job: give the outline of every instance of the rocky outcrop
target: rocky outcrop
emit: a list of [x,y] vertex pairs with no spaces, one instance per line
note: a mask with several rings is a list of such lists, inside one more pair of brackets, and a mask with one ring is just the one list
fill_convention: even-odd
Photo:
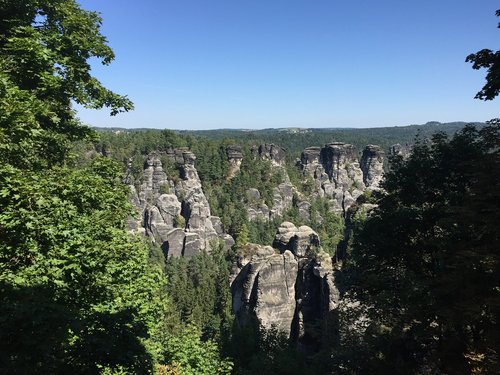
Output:
[[258,220],[262,220],[266,221],[272,219],[282,217],[286,211],[292,207],[293,203],[294,190],[295,190],[294,186],[290,183],[282,183],[273,189],[273,196],[272,209],[267,205],[262,198],[259,190],[255,188],[251,188],[246,191],[247,209],[247,216],[250,221]]
[[318,250],[320,246],[320,241],[317,233],[308,226],[300,226],[298,229],[292,222],[283,222],[279,227],[273,243],[273,246],[283,252],[288,250],[298,257],[305,257],[310,255],[310,253]]
[[[162,248],[167,257],[191,256],[203,251],[209,251],[211,240],[222,240],[228,247],[235,243],[229,235],[222,233],[222,225],[219,218],[212,216],[207,198],[204,194],[200,180],[194,164],[196,157],[188,148],[171,149],[165,153],[151,153],[146,159],[142,183],[138,187],[131,185],[131,200],[139,213],[142,220],[129,221],[128,226],[130,230],[143,233]],[[167,176],[162,165],[162,160],[176,166],[179,176]]]
[[255,319],[266,328],[274,326],[284,332],[301,346],[309,348],[319,347],[319,338],[316,333],[318,321],[338,308],[340,297],[336,284],[333,266],[331,257],[321,250],[318,235],[311,228],[304,226],[297,228],[293,223],[283,222],[279,228],[273,244],[276,250],[269,246],[249,244],[244,248],[233,268],[234,277],[231,286],[234,311],[238,325],[244,325]]
[[347,208],[351,206],[366,189],[377,189],[383,175],[383,152],[378,146],[370,145],[366,147],[361,158],[354,146],[340,142],[334,142],[321,147],[309,147],[304,150],[301,155],[299,166],[304,176],[312,178],[315,184],[315,194],[330,200],[334,211],[344,214]]
[[241,147],[237,145],[227,146],[226,150],[229,166],[226,179],[229,180],[233,179],[239,172],[243,158]]
[[261,144],[258,148],[254,146],[252,149],[252,152],[255,157],[259,157],[264,160],[269,160],[273,166],[278,166],[282,167],[285,166],[285,151],[282,147],[272,144]]
[[287,210],[291,208],[293,204],[293,199],[295,187],[289,182],[285,182],[280,184],[274,188],[273,197],[273,206],[270,212],[270,219],[281,218]]
[[398,143],[399,144],[395,144],[390,147],[390,152],[389,152],[391,156],[401,156],[405,158],[409,156],[411,152],[411,146],[407,144],[403,146],[402,145]]
[[379,146],[373,145],[367,145],[363,151],[360,164],[361,169],[363,173],[363,182],[367,188],[378,189],[379,185],[382,180],[384,171],[383,165],[384,157],[384,152]]
[[291,183],[285,167],[285,150],[282,148],[273,144],[263,144],[258,147],[254,146],[252,152],[254,158],[260,158],[271,162],[271,166],[275,173],[280,173],[283,178],[283,182],[274,188],[272,202],[266,202],[262,199],[261,194],[258,189],[254,188],[248,189],[246,193],[247,203],[247,216],[250,221],[258,220],[262,220],[266,221],[272,219],[281,218],[287,210],[293,206],[293,199],[296,188]]
[[251,188],[246,191],[246,197],[247,205],[246,207],[248,220],[253,221],[258,220],[262,220],[266,221],[269,220],[270,214],[270,210],[267,204],[264,202],[258,189],[254,188]]
[[244,325],[256,318],[266,328],[276,327],[281,330],[286,332],[290,331],[295,312],[295,284],[298,268],[298,264],[293,255],[288,251],[282,254],[275,254],[271,247],[260,247],[256,253],[242,269],[232,284],[233,311],[239,324]]

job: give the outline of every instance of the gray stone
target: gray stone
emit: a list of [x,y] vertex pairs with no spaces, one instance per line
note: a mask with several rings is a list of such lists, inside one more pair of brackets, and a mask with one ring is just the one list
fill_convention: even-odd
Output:
[[347,209],[355,203],[357,198],[368,188],[373,190],[378,188],[383,175],[383,160],[384,154],[380,147],[373,145],[368,145],[364,150],[361,158],[353,145],[340,142],[334,142],[321,147],[308,147],[302,152],[299,166],[304,176],[309,176],[315,180],[316,191],[312,194],[321,197],[325,197],[331,201],[333,210],[344,215]]
[[175,194],[164,194],[159,196],[156,202],[156,205],[165,224],[173,229],[174,224],[174,220],[180,215],[181,209],[181,204]]
[[166,257],[178,257],[182,256],[183,251],[184,247],[185,234],[184,230],[179,228],[175,228],[168,232],[167,239],[164,243],[163,248],[164,246],[164,252]]
[[250,319],[255,318],[266,328],[274,327],[290,335],[295,309],[295,283],[297,275],[297,262],[289,251],[283,254],[274,254],[264,258],[260,258],[245,265],[232,284],[233,304],[233,310],[240,325],[246,324]]
[[310,219],[310,212],[311,204],[307,201],[301,201],[297,203],[297,206],[299,213],[300,218],[305,221],[309,221]]
[[310,165],[314,165],[319,163],[320,162],[320,158],[321,148],[319,147],[308,147],[302,152],[300,162],[303,166]]
[[373,188],[378,188],[383,176],[384,171],[383,168],[384,151],[378,146],[374,145],[367,145],[363,151],[360,166],[363,173],[363,181],[366,187]]
[[185,232],[184,247],[182,255],[182,256],[186,257],[190,257],[195,255],[199,253],[200,249],[204,249],[204,244],[198,233],[191,233],[187,232],[186,234]]
[[273,245],[282,252],[288,250],[298,257],[305,257],[312,251],[317,250],[320,246],[320,242],[319,237],[316,232],[307,226],[302,226],[298,228],[292,223],[288,222],[283,222],[280,226],[274,240]]
[[258,150],[258,154],[262,159],[271,161],[273,166],[285,166],[285,153],[284,149],[276,145],[272,144],[264,144],[259,146]]
[[303,257],[308,256],[309,252],[317,250],[320,246],[320,242],[318,234],[308,226],[302,226],[297,229],[295,235],[291,239],[288,246],[289,246],[292,253],[298,257]]
[[[231,237],[223,233],[222,224],[219,219],[211,215],[210,208],[194,164],[196,157],[189,149],[185,148],[169,149],[166,153],[154,152],[149,154],[145,161],[143,182],[138,189],[131,185],[131,201],[143,219],[130,218],[127,222],[127,228],[134,233],[140,233],[143,225],[143,231],[153,242],[162,246],[170,256],[193,255],[202,251],[209,251],[211,243],[215,240],[219,239],[225,242],[227,246],[233,241]],[[181,179],[170,181],[163,170],[161,158],[167,157],[171,162],[176,164],[180,172]],[[185,228],[179,228],[171,233],[179,214],[185,218]],[[161,187],[167,185],[172,194],[160,194]]]
[[406,158],[410,155],[412,147],[411,146],[407,144],[403,146],[402,145],[398,143],[399,144],[395,144],[390,147],[390,155],[393,156],[400,156],[404,158]]
[[291,239],[297,232],[297,227],[293,223],[284,221],[286,222],[281,223],[280,227],[279,227],[273,243],[273,246],[280,250],[284,252],[285,250],[289,249],[289,243]]
[[265,203],[261,202],[256,202],[258,203],[248,205],[247,208],[247,217],[249,221],[261,220],[265,221],[269,220],[270,215],[270,211],[268,206]]
[[293,204],[294,186],[290,183],[282,183],[277,186],[279,187],[274,188],[273,201],[273,208],[271,214],[271,218],[278,218],[283,216],[287,210],[291,208]]
[[223,230],[223,226],[222,222],[220,218],[216,216],[210,216],[210,220],[215,231],[218,236],[222,236],[224,234]]
[[224,234],[222,237],[222,239],[224,243],[225,248],[228,249],[232,248],[232,247],[235,243],[235,241],[232,236],[228,234]]
[[241,146],[235,145],[230,145],[232,146],[227,146],[226,151],[228,159],[229,164],[228,173],[226,179],[230,180],[236,176],[239,173],[243,157],[241,150]]
[[[276,235],[277,241],[294,247],[298,253],[308,253],[309,257],[298,257],[286,248],[282,254],[275,254],[271,247],[253,244],[248,244],[238,253],[238,257],[232,268],[231,287],[234,314],[239,325],[243,326],[254,320],[258,320],[265,328],[276,327],[296,342],[300,348],[311,354],[321,346],[317,334],[318,322],[336,316],[341,300],[331,256],[320,249],[312,253],[306,250],[314,241],[319,247],[319,237],[308,227],[297,227],[289,222],[283,222]],[[338,329],[338,322],[334,318],[326,324],[334,325],[332,329]]]
[[249,201],[257,201],[261,199],[261,196],[259,190],[255,188],[251,188],[246,191],[247,199],[248,197]]

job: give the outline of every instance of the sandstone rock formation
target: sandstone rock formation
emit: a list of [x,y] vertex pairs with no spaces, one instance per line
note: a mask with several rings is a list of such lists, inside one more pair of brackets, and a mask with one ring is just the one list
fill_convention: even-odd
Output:
[[366,187],[374,189],[378,188],[382,179],[384,173],[383,168],[384,152],[379,146],[373,145],[367,145],[363,151],[360,164],[361,169],[363,173],[363,181]]
[[[161,246],[167,257],[191,256],[203,251],[209,251],[211,240],[223,240],[228,247],[235,243],[229,235],[222,233],[222,226],[219,218],[211,215],[209,204],[204,194],[198,174],[194,166],[195,156],[188,148],[172,149],[165,153],[152,153],[146,158],[142,184],[137,187],[130,184],[131,194],[131,200],[140,214],[140,219],[135,221],[130,220],[128,224],[130,230],[143,233],[151,238],[153,242]],[[179,177],[174,178],[167,176],[162,166],[162,158],[177,166],[179,173]]]
[[278,166],[283,167],[285,164],[285,151],[282,147],[272,144],[263,144],[258,147],[254,147],[252,150],[253,155],[261,158],[264,160],[270,160],[273,166]]
[[254,319],[267,328],[274,326],[287,334],[301,346],[312,347],[319,344],[315,334],[317,322],[338,308],[340,297],[335,281],[334,271],[331,257],[320,250],[320,242],[317,234],[311,228],[304,226],[298,228],[292,223],[284,221],[277,232],[273,246],[276,250],[268,246],[248,244],[233,268],[234,278],[231,285],[233,308],[238,324],[243,325]]
[[280,184],[273,189],[273,204],[271,209],[262,198],[258,189],[251,188],[246,191],[246,197],[248,201],[247,210],[247,216],[249,220],[262,220],[266,221],[270,219],[278,218],[282,217],[287,210],[292,207],[295,187],[290,182],[286,182]]
[[282,217],[286,211],[292,207],[295,188],[291,183],[285,167],[285,150],[282,148],[273,144],[263,144],[258,147],[254,146],[252,152],[254,158],[260,158],[271,162],[272,168],[283,176],[284,182],[280,184],[273,189],[273,195],[272,208],[264,202],[258,189],[252,188],[247,190],[246,194],[248,199],[247,212],[247,216],[249,220],[268,220]]
[[266,329],[274,325],[283,331],[289,332],[295,312],[295,283],[297,275],[298,264],[289,250],[282,254],[275,254],[271,247],[261,247],[246,265],[242,269],[232,283],[233,311],[240,325],[246,325],[251,318],[257,318]]
[[378,146],[370,145],[366,147],[361,158],[353,145],[340,142],[334,142],[321,147],[308,147],[302,152],[299,166],[304,176],[308,176],[313,179],[316,187],[316,192],[319,196],[328,198],[332,203],[333,209],[339,213],[344,213],[366,189],[376,190],[382,178],[383,172],[383,152]]
[[289,182],[285,182],[280,184],[274,188],[273,195],[273,206],[270,212],[270,219],[282,217],[287,210],[292,207],[293,203],[293,199],[295,187]]
[[230,180],[236,176],[240,170],[241,165],[243,158],[241,147],[237,145],[227,146],[226,151],[227,155],[229,164],[229,168],[226,179]]
[[291,222],[283,222],[279,227],[273,243],[273,246],[283,252],[288,250],[298,257],[304,257],[310,255],[310,253],[318,250],[320,246],[320,241],[317,233],[308,226],[302,226],[298,228]]
[[408,157],[411,152],[411,146],[407,144],[403,146],[399,143],[392,145],[390,148],[390,152],[389,152],[391,156],[401,156],[404,158]]

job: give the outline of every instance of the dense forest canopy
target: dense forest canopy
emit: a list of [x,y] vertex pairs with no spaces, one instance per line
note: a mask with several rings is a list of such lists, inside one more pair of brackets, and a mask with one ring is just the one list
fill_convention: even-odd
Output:
[[[353,144],[359,151],[368,144],[376,144],[387,150],[393,145],[398,143],[402,145],[412,144],[417,134],[424,138],[430,138],[435,132],[442,131],[451,135],[465,126],[464,122],[443,123],[435,122],[429,122],[423,125],[416,125],[392,127],[368,128],[285,128],[281,129],[247,130],[226,129],[210,130],[178,131],[177,133],[189,137],[202,137],[199,139],[220,140],[233,140],[233,142],[258,144],[263,143],[274,143],[286,149],[290,158],[298,157],[303,149],[312,146],[320,146],[335,141],[339,141]],[[117,132],[121,133],[150,132],[160,131],[153,129],[95,128],[101,132]],[[484,126],[483,122],[474,124],[479,127]]]
[[[477,124],[457,123],[374,129],[292,129],[249,131],[224,130],[181,132],[166,130],[94,130],[79,123],[72,102],[91,108],[108,107],[112,116],[134,108],[129,98],[106,89],[91,73],[90,58],[109,65],[115,56],[100,31],[102,21],[97,13],[84,10],[73,0],[0,0],[0,275],[0,373],[143,374],[338,374],[427,374],[498,373],[499,359],[500,276],[499,231],[500,120]],[[131,189],[146,184],[145,168],[151,153],[157,157],[151,167],[164,173],[166,182],[156,195],[178,199],[183,169],[166,154],[174,149],[196,157],[193,181],[201,181],[197,197],[206,195],[211,217],[220,219],[221,230],[235,239],[230,247],[213,237],[206,249],[190,257],[169,257],[162,244],[127,231],[126,223],[139,215],[131,202]],[[297,288],[322,292],[298,295],[300,301],[322,301],[328,287],[335,291],[336,304],[325,312],[313,311],[320,303],[299,312],[314,318],[298,328],[309,332],[299,346],[297,338],[304,332],[287,333],[274,326],[266,329],[257,318],[242,324],[234,315],[235,289],[230,287],[242,270],[257,272],[264,255],[298,267]],[[387,152],[392,143],[412,144],[408,155],[392,155],[380,189],[360,191],[349,207],[334,211],[330,199],[315,192],[318,180],[297,168],[296,159],[305,147],[322,145],[335,141],[352,143],[359,153],[366,144],[378,144]],[[467,57],[474,69],[487,68],[486,84],[476,97],[487,101],[499,95],[498,51],[484,50]],[[313,245],[305,255],[270,247],[284,220],[296,225]],[[279,215],[262,220],[249,218],[248,209],[256,200],[272,210],[278,185],[293,186],[289,207]],[[286,151],[281,166],[257,155],[254,148],[262,143],[279,145]],[[186,196],[173,220],[173,231],[187,231]],[[236,147],[242,153],[238,172],[229,173],[228,149]],[[345,195],[363,187],[351,185]],[[298,205],[307,201],[306,215]],[[257,300],[257,288],[247,299]],[[193,159],[182,159],[193,169]],[[265,273],[254,278],[265,283]],[[326,286],[316,280],[331,281]]]

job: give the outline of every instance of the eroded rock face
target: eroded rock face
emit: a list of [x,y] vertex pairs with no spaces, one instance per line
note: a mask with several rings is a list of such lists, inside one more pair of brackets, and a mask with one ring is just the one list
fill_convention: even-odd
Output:
[[257,254],[242,269],[232,284],[233,304],[233,310],[240,324],[245,325],[251,318],[257,318],[264,328],[271,328],[274,324],[278,329],[290,333],[295,311],[295,283],[297,275],[298,264],[293,255],[288,251],[282,254],[269,254],[264,248]]
[[313,251],[316,251],[320,246],[320,242],[318,234],[308,226],[301,226],[297,228],[292,222],[283,222],[280,226],[273,242],[273,246],[281,251],[291,251],[296,257],[304,257],[308,255]]
[[382,181],[384,171],[383,168],[384,152],[379,146],[373,145],[367,145],[363,151],[360,164],[361,169],[363,173],[363,181],[366,187],[371,188],[377,189]]
[[226,148],[227,158],[228,156],[229,167],[227,175],[227,180],[231,180],[239,173],[243,157],[241,149],[241,146],[237,145],[231,145]]
[[283,216],[286,211],[292,207],[293,203],[293,198],[295,187],[290,183],[281,183],[274,189],[273,198],[273,208],[271,209],[270,216],[271,219],[275,218],[279,218]]
[[407,144],[405,145],[404,146],[398,143],[399,144],[395,144],[390,147],[390,155],[393,156],[401,156],[405,158],[409,156],[411,152],[411,146]]
[[[142,184],[137,188],[131,184],[131,200],[141,216],[142,220],[129,220],[128,225],[129,229],[136,232],[141,232],[140,228],[144,228],[144,233],[155,243],[161,246],[167,257],[191,256],[203,251],[210,251],[210,241],[220,239],[229,244],[235,242],[222,232],[222,225],[219,218],[212,216],[207,198],[204,194],[200,180],[194,164],[196,157],[188,148],[172,149],[165,153],[152,153],[146,158]],[[175,182],[169,178],[163,170],[161,158],[165,157],[177,166],[180,177]]]
[[321,148],[319,147],[308,147],[302,152],[300,161],[304,168],[307,168],[307,166],[313,166],[320,163],[320,158]]
[[248,203],[247,208],[247,216],[249,220],[268,220],[282,217],[286,211],[292,207],[294,194],[296,190],[294,186],[290,183],[290,179],[285,168],[285,153],[284,149],[273,144],[263,144],[258,147],[254,146],[252,149],[252,153],[255,158],[259,158],[270,161],[271,165],[275,172],[279,173],[284,177],[284,182],[280,184],[273,189],[273,202],[266,202],[262,199],[261,194],[258,189],[252,188],[247,190],[246,194]]
[[234,265],[233,272],[234,277],[231,286],[233,301],[233,308],[238,324],[244,325],[255,318],[267,329],[274,325],[288,335],[302,346],[313,350],[319,346],[319,339],[316,334],[318,320],[323,318],[338,308],[340,297],[336,284],[331,257],[319,249],[320,242],[316,233],[309,227],[296,227],[293,223],[283,222],[279,229],[274,242],[275,251],[269,246],[248,244]]
[[304,175],[312,178],[315,184],[316,195],[329,199],[334,210],[338,213],[344,213],[366,189],[377,189],[383,175],[383,152],[378,146],[368,145],[361,158],[354,146],[340,142],[334,142],[321,147],[308,147],[302,152],[299,167]]
[[362,183],[363,178],[359,166],[358,154],[356,150],[352,145],[339,142],[335,142],[327,145],[321,150],[320,159],[323,166],[331,182],[335,184],[335,188],[340,188],[347,189],[353,185]]
[[285,152],[283,148],[279,146],[272,144],[263,144],[258,147],[258,149],[254,147],[253,152],[254,156],[258,156],[263,159],[271,161],[273,166],[279,166],[283,167],[285,164]]

